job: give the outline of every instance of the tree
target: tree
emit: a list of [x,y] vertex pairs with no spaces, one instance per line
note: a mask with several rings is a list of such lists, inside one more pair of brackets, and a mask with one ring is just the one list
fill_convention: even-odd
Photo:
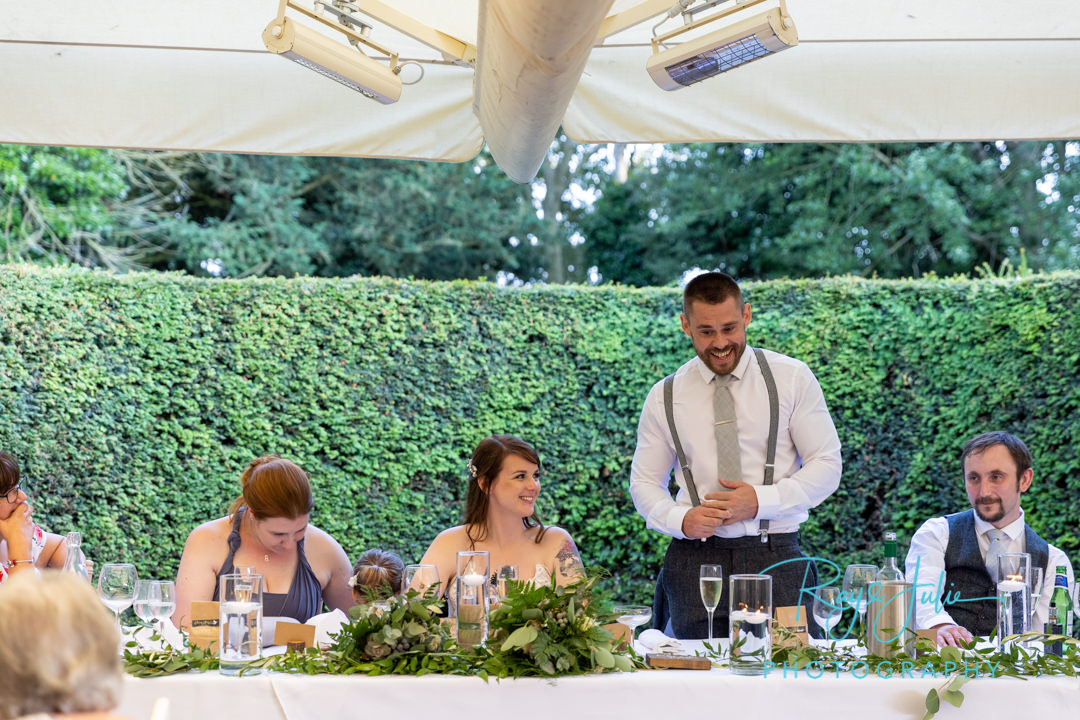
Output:
[[[1006,258],[1041,270],[1080,266],[1078,224],[1080,161],[1065,143],[1004,142],[872,145],[672,145],[653,162],[636,162],[624,184],[606,178],[600,186],[601,198],[588,210],[575,217],[591,261],[606,279],[641,285],[670,283],[695,265],[717,267],[744,278],[805,277],[850,273],[891,277],[968,273],[985,262],[995,268]],[[1057,188],[1057,196],[1044,190],[1049,182]]]
[[[174,204],[159,218],[175,245],[175,254],[162,267],[227,276],[262,275],[384,275],[439,279],[492,277],[500,270],[520,270],[531,274],[535,258],[527,246],[516,248],[514,238],[535,228],[536,220],[527,189],[510,182],[484,154],[468,164],[448,164],[342,158],[317,158],[206,154],[171,158],[170,167],[183,180]],[[154,173],[144,175],[151,185],[157,180]]]
[[27,261],[49,264],[73,263],[85,266],[125,270],[144,265],[161,252],[161,238],[152,223],[155,196],[133,193],[127,163],[110,152],[97,149],[0,145],[0,255],[4,262]]

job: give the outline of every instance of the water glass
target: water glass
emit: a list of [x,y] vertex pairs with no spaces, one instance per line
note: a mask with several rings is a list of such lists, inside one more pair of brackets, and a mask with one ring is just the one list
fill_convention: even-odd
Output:
[[[262,606],[262,576],[250,574],[229,574],[220,576],[219,583],[220,615],[219,622],[219,657],[221,674],[235,676],[251,661],[259,659],[261,650]],[[249,670],[244,674],[254,674]]]
[[737,574],[730,576],[729,601],[729,613],[730,665],[733,675],[764,675],[765,663],[771,660],[772,577],[767,575]]
[[998,556],[998,577],[1002,579],[997,584],[998,602],[998,641],[1000,646],[1007,636],[1029,631],[1031,616],[1029,608],[1031,596],[1030,580],[1031,572],[1031,558],[1029,553],[1004,553]]
[[502,565],[498,570],[496,574],[496,582],[494,598],[496,602],[501,602],[506,598],[508,591],[508,582],[519,580],[518,575],[517,567],[513,565]]
[[456,628],[458,644],[465,649],[484,645],[486,641],[490,574],[490,557],[488,551],[462,551],[457,553],[455,592],[455,600],[457,619]]
[[717,564],[701,564],[699,572],[699,586],[701,598],[708,616],[708,627],[707,638],[709,642],[713,641],[713,616],[716,608],[719,604],[722,592],[722,566]]
[[1033,566],[1031,569],[1031,574],[1029,579],[1029,583],[1031,591],[1031,603],[1029,608],[1031,619],[1031,626],[1034,630],[1035,624],[1035,618],[1038,607],[1041,600],[1043,585],[1043,567]]
[[437,592],[437,586],[441,583],[436,565],[426,564],[410,564],[405,567],[404,588],[406,592],[411,589],[415,590],[422,596],[432,592]]

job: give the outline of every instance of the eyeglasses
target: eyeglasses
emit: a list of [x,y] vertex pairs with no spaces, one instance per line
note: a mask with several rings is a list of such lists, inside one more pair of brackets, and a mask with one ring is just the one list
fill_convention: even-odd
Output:
[[8,502],[13,504],[18,501],[21,490],[21,486],[17,484],[7,491],[5,495]]

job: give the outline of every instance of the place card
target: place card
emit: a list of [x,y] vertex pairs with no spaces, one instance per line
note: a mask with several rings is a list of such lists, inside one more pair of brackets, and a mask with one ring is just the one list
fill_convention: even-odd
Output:
[[916,638],[915,653],[916,657],[927,654],[926,649],[919,653],[919,646],[926,643],[921,641],[928,641],[931,649],[929,652],[936,652],[938,648],[937,643],[937,631],[933,628],[916,630]]
[[189,631],[189,639],[192,645],[199,647],[210,652],[217,652],[217,647],[219,640],[219,628],[220,622],[219,603],[215,601],[193,601],[191,607],[191,625]]
[[628,644],[631,640],[631,631],[629,627],[617,622],[602,626],[609,631],[613,637],[613,647],[619,647]]
[[774,614],[777,626],[784,628],[788,632],[773,633],[773,647],[787,647],[796,648],[800,646],[809,644],[808,626],[807,622],[808,616],[807,609],[802,606],[783,606],[775,608]]
[[304,642],[304,649],[313,647],[314,643],[316,628],[312,625],[290,622],[282,620],[277,621],[274,634],[274,645],[283,645],[288,646],[292,643],[297,642]]

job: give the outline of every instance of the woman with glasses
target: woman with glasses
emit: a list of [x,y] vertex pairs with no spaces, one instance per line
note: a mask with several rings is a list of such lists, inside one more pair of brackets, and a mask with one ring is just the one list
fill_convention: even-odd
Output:
[[0,452],[0,582],[11,575],[37,568],[49,567],[62,568],[66,557],[66,546],[61,536],[45,532],[32,521],[32,509],[20,484],[20,469],[13,456],[6,452]]

